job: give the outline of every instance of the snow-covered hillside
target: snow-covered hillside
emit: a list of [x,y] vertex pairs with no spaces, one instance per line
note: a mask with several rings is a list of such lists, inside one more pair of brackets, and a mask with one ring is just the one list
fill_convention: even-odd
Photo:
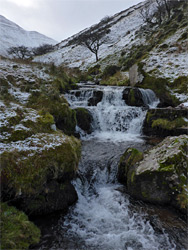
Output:
[[138,44],[142,42],[140,39],[135,39],[135,34],[140,28],[143,23],[139,10],[143,5],[144,7],[145,1],[139,4],[117,14],[109,18],[109,22],[104,22],[102,21],[98,24],[94,25],[67,39],[58,44],[57,50],[51,53],[36,58],[35,61],[48,63],[49,62],[53,62],[57,65],[62,63],[71,67],[83,67],[95,62],[95,55],[83,46],[79,45],[75,43],[76,38],[88,30],[95,30],[99,29],[97,28],[110,29],[110,33],[105,36],[108,36],[106,44],[102,44],[99,50],[99,58],[104,58],[109,55],[113,54],[118,53],[126,47],[127,49],[133,44]]
[[[140,47],[138,52],[143,55],[139,56],[140,61],[142,56],[145,56],[142,61],[145,65],[145,71],[152,71],[157,76],[168,78],[172,81],[179,76],[184,75],[188,75],[187,67],[188,63],[188,39],[186,36],[182,38],[180,37],[188,31],[188,25],[186,19],[188,8],[182,8],[182,15],[184,18],[185,22],[178,20],[179,10],[175,9],[172,13],[173,17],[170,21],[165,20],[162,26],[157,25],[151,27],[143,21],[143,17],[141,15],[141,10],[146,8],[147,4],[150,0],[146,0],[128,9],[108,18],[108,20],[103,20],[99,23],[90,27],[71,37],[63,41],[56,46],[56,50],[50,53],[35,58],[34,60],[38,62],[50,63],[52,62],[58,65],[62,64],[68,67],[78,67],[81,69],[85,69],[95,64],[95,54],[90,51],[89,49],[78,43],[79,37],[84,33],[91,31],[97,32],[99,29],[110,30],[110,33],[106,33],[106,42],[100,46],[98,55],[100,59],[99,63],[103,69],[107,65],[114,64],[118,65],[119,61],[123,54],[125,59],[129,57],[130,53],[134,54],[136,48]],[[153,0],[152,4],[150,6],[150,11],[154,13],[156,9],[156,1]],[[143,53],[141,45],[151,47]]]
[[43,44],[50,44],[54,45],[58,42],[50,38],[35,31],[27,31],[22,28],[13,22],[4,17],[5,16],[0,15],[0,55],[4,56],[8,56],[7,51],[7,49],[13,46],[21,46],[23,45],[27,47],[35,47],[39,46]]

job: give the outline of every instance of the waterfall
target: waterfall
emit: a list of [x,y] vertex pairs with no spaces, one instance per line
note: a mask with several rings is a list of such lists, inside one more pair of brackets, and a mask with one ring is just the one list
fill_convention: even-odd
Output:
[[[130,202],[129,196],[125,192],[124,188],[117,180],[117,167],[121,156],[128,147],[135,147],[140,150],[146,149],[146,145],[144,141],[138,139],[146,112],[145,108],[141,107],[131,107],[125,104],[122,95],[124,88],[118,87],[82,86],[79,90],[72,90],[66,97],[72,108],[81,107],[87,108],[91,113],[93,117],[93,133],[89,135],[82,134],[82,156],[79,164],[78,177],[73,183],[78,195],[78,201],[69,211],[67,215],[62,217],[59,221],[57,230],[50,239],[50,244],[47,243],[48,234],[44,239],[42,249],[93,250],[156,250],[167,249],[176,250],[175,244],[163,230],[155,230],[146,215]],[[150,105],[157,103],[157,99],[152,91],[146,90],[141,90],[145,104]],[[96,90],[103,92],[102,99],[94,106],[89,106],[91,98],[96,97]]]
[[[87,139],[92,137],[96,137],[102,139],[109,139],[119,141],[129,139],[135,140],[135,137],[138,141],[142,130],[142,126],[147,110],[143,107],[138,107],[128,106],[122,98],[124,87],[105,86],[89,86],[80,86],[80,90],[74,90],[67,94],[66,97],[72,108],[83,107],[89,110],[93,117],[93,124],[92,122],[93,133],[86,136],[79,128],[78,130],[81,134],[83,139]],[[146,105],[150,107],[156,107],[159,102],[155,95],[153,91],[148,89],[139,89],[142,95],[143,100]],[[90,106],[88,105],[90,98],[93,98],[94,89],[103,93],[102,100],[95,106]]]

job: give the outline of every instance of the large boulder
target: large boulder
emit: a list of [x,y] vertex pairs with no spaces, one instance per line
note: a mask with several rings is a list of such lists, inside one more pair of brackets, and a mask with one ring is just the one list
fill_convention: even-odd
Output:
[[120,161],[118,174],[118,178],[120,182],[125,184],[129,193],[136,198],[152,203],[166,205],[170,205],[181,211],[182,213],[186,214],[188,206],[188,198],[187,172],[188,168],[187,161],[187,145],[188,135],[182,135],[178,137],[168,137],[157,146],[153,148],[144,154],[135,149],[130,148],[126,150]]
[[146,135],[155,135],[161,137],[163,137],[171,135],[175,136],[183,134],[187,134],[188,128],[188,124],[186,120],[188,112],[188,110],[187,109],[179,108],[159,108],[155,109],[150,109],[147,113],[143,126],[143,133]]
[[88,106],[96,106],[100,101],[101,103],[101,101],[103,97],[103,92],[98,90],[97,91],[93,91],[93,95],[88,101]]
[[1,166],[2,170],[1,175],[1,197],[3,201],[11,201],[10,204],[14,205],[26,212],[28,214],[37,215],[50,213],[59,210],[65,210],[77,200],[77,195],[71,182],[75,175],[80,157],[80,143],[76,138],[67,136],[56,131],[54,134],[43,133],[34,135],[24,140],[10,143],[1,143],[0,147],[1,157]]
[[123,92],[123,96],[122,97],[126,104],[130,106],[135,106],[139,107],[141,106],[145,106],[141,91],[140,92],[139,88],[125,88]]
[[77,125],[83,130],[87,133],[90,134],[92,132],[92,128],[91,123],[93,119],[92,115],[91,114],[87,109],[83,108],[77,108],[76,110],[75,108],[76,114]]

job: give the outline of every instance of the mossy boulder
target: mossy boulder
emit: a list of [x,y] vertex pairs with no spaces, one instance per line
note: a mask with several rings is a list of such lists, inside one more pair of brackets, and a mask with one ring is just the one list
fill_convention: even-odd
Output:
[[164,137],[166,136],[173,135],[178,136],[176,135],[186,134],[188,129],[188,124],[185,119],[187,116],[188,111],[187,109],[179,108],[173,109],[175,108],[158,108],[156,109],[152,109],[148,111],[143,125],[143,133],[146,135],[156,135],[160,137]]
[[122,97],[126,104],[130,106],[135,106],[139,107],[141,106],[145,106],[141,91],[140,92],[139,88],[125,88],[123,92],[123,97]]
[[187,161],[187,147],[188,135],[182,135],[177,137],[167,137],[166,139],[143,155],[135,149],[128,149],[122,157],[119,166],[118,177],[119,181],[125,184],[129,193],[136,198],[152,203],[164,205],[171,205],[183,213],[186,214],[188,206],[188,200],[187,172],[188,168]]
[[69,205],[76,201],[77,197],[76,193],[70,182],[74,177],[76,172],[80,156],[80,143],[76,138],[67,136],[57,132],[53,134],[48,134],[44,133],[31,136],[25,140],[21,141],[3,144],[1,146],[1,164],[2,170],[1,174],[2,192],[2,197],[3,201],[14,200],[13,204],[24,210],[27,214],[40,214],[49,213],[58,210],[67,209],[68,205]]
[[93,119],[91,114],[87,109],[83,108],[77,108],[76,110],[75,108],[76,114],[77,125],[83,130],[87,133],[90,134],[92,132],[92,128],[91,123]]
[[75,111],[70,108],[65,98],[53,89],[50,92],[50,89],[47,93],[45,92],[43,93],[39,92],[33,93],[30,97],[28,102],[28,106],[38,110],[43,110],[43,112],[47,112],[51,114],[54,118],[57,127],[67,134],[70,135],[74,134],[76,123],[76,118]]
[[22,212],[13,207],[8,206],[6,203],[1,203],[1,209],[0,207],[1,213],[1,248],[2,250],[13,249],[28,249],[30,245],[36,244],[39,242],[40,238],[40,231],[33,223],[29,221],[28,217]]

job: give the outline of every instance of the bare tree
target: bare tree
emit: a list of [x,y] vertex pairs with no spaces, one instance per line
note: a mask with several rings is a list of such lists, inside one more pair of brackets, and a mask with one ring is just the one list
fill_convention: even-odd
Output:
[[32,55],[32,54],[28,47],[23,46],[19,46],[17,47],[11,47],[7,50],[8,54],[12,55],[17,58],[22,59],[26,59],[31,57]]
[[148,1],[146,5],[141,8],[139,12],[140,12],[140,15],[144,22],[149,23],[147,24],[152,24],[153,26],[154,22],[152,21],[153,19],[153,15],[154,17],[153,13],[152,8],[151,4],[152,6],[152,1]]
[[88,48],[91,52],[95,54],[96,58],[96,63],[99,59],[98,54],[100,46],[106,42],[108,37],[104,36],[110,32],[110,30],[100,30],[102,31],[93,32],[95,31],[90,31],[86,33],[80,35],[77,40],[78,44],[82,45]]
[[32,49],[34,50],[32,50],[34,55],[37,56],[37,55],[41,55],[45,54],[54,50],[54,49],[53,45],[48,44],[44,44],[38,47]]

